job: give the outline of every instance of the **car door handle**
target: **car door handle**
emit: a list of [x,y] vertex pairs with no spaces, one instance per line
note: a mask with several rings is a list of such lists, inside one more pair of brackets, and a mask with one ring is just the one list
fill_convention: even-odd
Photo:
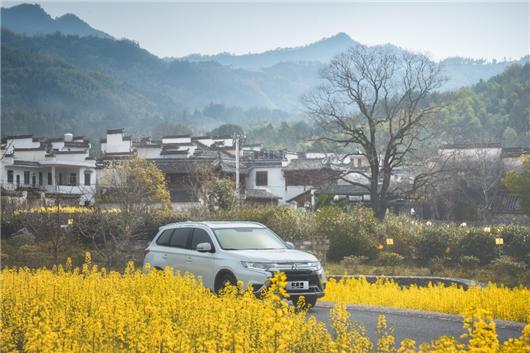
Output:
[[187,256],[185,261],[187,262],[185,263],[191,263],[192,261],[192,257],[191,256]]
[[168,255],[167,254],[163,254],[162,258],[163,257],[165,259],[169,258],[168,257]]

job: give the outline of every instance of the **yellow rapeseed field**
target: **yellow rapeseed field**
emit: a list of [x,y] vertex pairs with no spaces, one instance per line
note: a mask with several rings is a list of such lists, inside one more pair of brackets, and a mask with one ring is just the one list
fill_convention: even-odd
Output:
[[530,322],[530,290],[524,287],[510,288],[489,283],[486,288],[473,287],[466,290],[455,285],[448,287],[439,284],[426,287],[411,286],[401,287],[392,281],[382,279],[370,284],[366,279],[362,278],[346,278],[339,280],[330,280],[327,285],[325,297],[321,300],[345,304],[366,304],[435,311],[463,315],[469,307],[484,309],[492,313],[495,318],[523,322]]
[[[65,214],[78,214],[93,213],[94,209],[93,208],[77,206],[49,206],[47,207],[39,207],[28,209],[18,210],[14,212],[15,215],[28,214],[54,214],[58,213]],[[110,213],[118,213],[122,211],[117,208],[108,208],[103,210],[103,212]]]
[[490,314],[479,310],[470,311],[465,324],[469,332],[469,343],[464,345],[452,338],[441,338],[431,344],[418,347],[410,340],[405,340],[399,348],[394,347],[395,341],[382,316],[378,326],[379,340],[373,343],[349,319],[347,311],[340,304],[332,310],[332,331],[302,310],[295,310],[284,301],[285,274],[274,277],[269,293],[264,299],[256,299],[251,292],[229,287],[223,295],[218,296],[203,287],[193,277],[176,275],[171,270],[142,272],[130,266],[122,273],[99,270],[88,260],[82,269],[72,269],[70,264],[52,269],[3,269],[2,274],[0,352],[217,352],[246,352],[250,353],[271,352],[309,353],[314,352],[351,352],[368,353],[372,352],[429,353],[455,352],[508,353],[529,352],[530,326],[526,327],[520,339],[512,340],[502,345],[498,341]]

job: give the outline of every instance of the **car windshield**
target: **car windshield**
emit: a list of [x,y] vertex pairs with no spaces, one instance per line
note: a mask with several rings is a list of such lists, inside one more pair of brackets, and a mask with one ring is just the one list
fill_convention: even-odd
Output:
[[215,234],[221,246],[225,250],[256,250],[279,249],[284,249],[287,247],[280,238],[270,230],[266,228],[242,228],[239,227],[235,228],[222,228],[214,229]]

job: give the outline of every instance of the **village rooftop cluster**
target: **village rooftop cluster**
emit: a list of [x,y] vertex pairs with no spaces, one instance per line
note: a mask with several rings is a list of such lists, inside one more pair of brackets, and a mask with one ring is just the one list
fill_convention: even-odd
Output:
[[[93,205],[98,188],[103,187],[102,180],[107,165],[136,156],[152,161],[165,175],[174,210],[198,205],[196,189],[201,186],[193,181],[195,176],[207,170],[220,176],[235,179],[236,169],[239,169],[239,191],[242,202],[268,204],[287,204],[298,207],[313,207],[319,194],[329,195],[335,200],[345,199],[352,203],[366,204],[370,202],[370,195],[367,189],[354,184],[363,184],[362,173],[369,173],[368,162],[363,154],[355,153],[345,156],[332,153],[307,152],[267,151],[259,144],[238,144],[235,137],[227,136],[166,136],[157,141],[149,138],[134,139],[127,135],[123,129],[110,129],[100,141],[100,158],[90,157],[90,140],[68,133],[59,138],[36,138],[31,135],[9,136],[2,140],[0,174],[3,195],[10,195],[26,201],[35,195],[39,202],[53,204],[57,199],[72,204]],[[530,150],[523,148],[506,148],[499,144],[475,144],[471,145],[446,145],[439,148],[439,155],[450,154],[461,156],[487,155],[490,160],[501,161],[505,171],[512,170],[520,165],[520,156]],[[502,192],[495,202],[503,212],[517,209],[516,200],[509,201],[509,196]],[[406,183],[413,179],[414,171],[404,168],[393,174],[393,183]],[[407,199],[395,207],[409,208]],[[347,173],[355,170],[361,173]]]

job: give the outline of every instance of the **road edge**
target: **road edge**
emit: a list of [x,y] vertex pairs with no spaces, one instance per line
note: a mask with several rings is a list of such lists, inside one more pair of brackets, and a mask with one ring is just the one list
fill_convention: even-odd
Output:
[[[459,322],[463,322],[463,317],[460,315],[414,309],[380,306],[361,304],[347,304],[345,308],[360,311],[377,312],[383,314],[388,314],[426,318]],[[504,320],[494,320],[497,327],[505,329],[523,329],[527,323]],[[336,304],[332,302],[320,301],[316,303],[316,307],[327,308],[332,308]]]

